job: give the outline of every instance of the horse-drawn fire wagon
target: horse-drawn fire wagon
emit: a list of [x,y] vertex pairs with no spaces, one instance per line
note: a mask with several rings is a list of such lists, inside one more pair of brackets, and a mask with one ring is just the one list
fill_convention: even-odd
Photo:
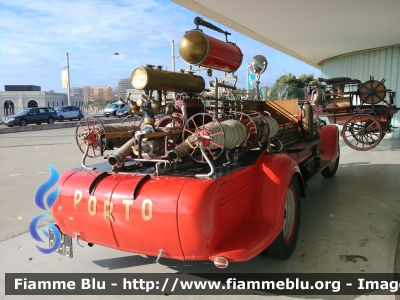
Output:
[[386,88],[384,84],[385,80],[377,81],[371,75],[370,79],[362,84],[360,80],[342,77],[328,79],[318,78],[318,85],[312,89],[311,96],[317,110],[316,113],[321,117],[327,117],[331,123],[343,125],[341,134],[346,144],[355,150],[366,151],[375,148],[386,134],[394,131],[391,123],[393,116],[399,109],[394,104],[395,92]]
[[[62,174],[58,184],[61,192],[52,208],[53,215],[63,238],[63,244],[60,251],[72,257],[72,237],[79,243],[85,242],[149,256],[182,260],[212,260],[217,267],[226,267],[229,263],[249,260],[265,250],[272,257],[287,259],[294,251],[299,230],[300,202],[313,178],[321,174],[329,178],[336,173],[339,162],[338,128],[334,125],[314,126],[313,107],[308,103],[303,104],[303,118],[297,119],[298,99],[269,101],[235,100],[220,96],[225,92],[235,90],[237,78],[234,72],[240,67],[243,57],[240,48],[231,42],[219,40],[203,33],[198,26],[204,26],[222,33],[227,37],[229,33],[196,17],[196,28],[185,33],[179,44],[180,56],[193,67],[186,71],[172,72],[156,66],[146,65],[133,70],[131,80],[134,88],[144,91],[141,100],[130,103],[130,115],[119,125],[104,124],[92,117],[81,120],[76,130],[77,144],[83,153],[82,166]],[[261,55],[252,60],[252,71],[258,75],[263,74],[267,64]],[[93,166],[86,165],[86,157],[106,156],[106,162]],[[204,70],[213,79],[210,88],[206,88],[204,78],[196,74]],[[212,76],[213,70],[225,72],[224,80]],[[166,91],[177,93],[174,99],[166,99]]]

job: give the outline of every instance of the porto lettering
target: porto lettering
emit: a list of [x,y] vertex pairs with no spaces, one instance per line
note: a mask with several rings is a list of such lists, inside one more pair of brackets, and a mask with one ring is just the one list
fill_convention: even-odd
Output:
[[[141,209],[141,215],[144,221],[149,221],[152,219],[153,211],[153,203],[151,199],[146,199],[142,202]],[[103,201],[103,210],[104,220],[109,220],[115,223],[115,220],[112,214],[114,209],[114,203],[110,201]],[[96,196],[92,195],[88,198],[87,205],[87,211],[89,215],[94,216],[99,212],[97,211],[98,203]],[[123,200],[122,203],[125,207],[125,220],[130,222],[130,208],[133,207],[135,200]],[[74,209],[78,209],[78,205],[82,205],[81,202],[83,198],[83,194],[81,190],[76,190],[74,196]]]

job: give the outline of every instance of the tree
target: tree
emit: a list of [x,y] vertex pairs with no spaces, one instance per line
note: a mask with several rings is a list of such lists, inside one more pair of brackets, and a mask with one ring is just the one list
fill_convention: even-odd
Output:
[[270,89],[268,96],[268,100],[284,99],[285,98],[289,99],[293,98],[304,99],[304,87],[310,84],[315,80],[313,74],[302,74],[298,77],[289,72],[288,74],[280,76],[276,81],[276,82]]

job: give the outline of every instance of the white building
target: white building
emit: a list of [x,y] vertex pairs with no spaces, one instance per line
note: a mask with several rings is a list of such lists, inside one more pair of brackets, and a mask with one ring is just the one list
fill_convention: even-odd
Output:
[[[57,93],[52,90],[47,92],[43,91],[0,91],[0,120],[5,116],[14,114],[18,112],[24,108],[31,107],[37,107],[44,106],[55,107],[63,105],[68,105],[68,98],[66,93]],[[83,96],[71,96],[71,105],[81,106],[83,103]]]

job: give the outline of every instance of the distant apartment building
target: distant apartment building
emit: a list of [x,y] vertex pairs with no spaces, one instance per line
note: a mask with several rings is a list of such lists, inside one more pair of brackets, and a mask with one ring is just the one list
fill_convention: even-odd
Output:
[[70,90],[70,95],[73,96],[82,96],[83,98],[83,89],[78,87],[71,87]]
[[123,98],[121,99],[126,100],[127,94],[127,92],[125,92],[129,89],[133,89],[133,87],[131,83],[130,79],[119,79],[118,82],[118,98]]
[[[68,98],[66,93],[58,93],[53,90],[47,91],[41,91],[41,86],[13,85],[11,92],[5,85],[5,91],[0,91],[0,118],[17,113],[24,108],[31,107],[41,107],[39,106],[55,107],[64,105],[68,105]],[[83,103],[83,96],[71,96],[71,105],[81,106]],[[29,87],[34,87],[36,90],[31,91]]]
[[90,101],[108,101],[113,99],[114,97],[113,91],[111,87],[107,86],[86,86],[82,88],[82,90],[85,104],[86,103]]

